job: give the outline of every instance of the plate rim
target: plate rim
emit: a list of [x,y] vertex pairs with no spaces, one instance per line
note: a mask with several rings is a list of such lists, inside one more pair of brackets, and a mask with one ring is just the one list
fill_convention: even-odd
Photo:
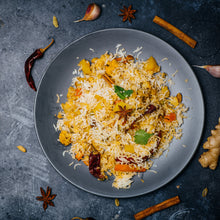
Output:
[[[43,73],[38,83],[38,85],[34,103],[34,122],[35,132],[37,136],[38,142],[40,144],[41,148],[45,155],[48,160],[54,169],[66,180],[76,187],[86,192],[96,195],[108,198],[113,198],[117,197],[115,195],[111,195],[108,193],[106,194],[93,191],[80,186],[75,183],[67,177],[60,171],[58,169],[53,163],[48,156],[41,142],[39,135],[37,126],[36,113],[36,108],[38,96],[42,82],[49,68],[59,55],[69,47],[79,41],[92,35],[103,32],[112,31],[125,31],[138,32],[142,34],[147,35],[158,40],[162,42],[167,46],[171,48],[180,56],[182,60],[184,60],[190,69],[194,76],[199,88],[199,92],[201,96],[202,106],[202,117],[201,130],[199,134],[199,138],[196,142],[196,147],[192,150],[190,155],[184,163],[184,166],[174,175],[170,178],[167,181],[163,182],[156,187],[150,190],[141,192],[142,193],[131,193],[128,195],[118,195],[117,198],[131,198],[143,195],[154,192],[155,191],[166,185],[176,178],[186,167],[192,159],[196,151],[197,150],[202,137],[203,129],[204,131],[205,115],[205,108],[204,99],[201,87],[197,77],[190,65],[182,55],[179,51],[169,44],[164,40],[154,35],[149,33],[142,30],[130,28],[109,28],[105,29],[102,29],[88,33],[72,41],[65,46],[57,52],[55,56],[51,59],[45,69],[42,71]],[[125,189],[128,190],[130,189]]]

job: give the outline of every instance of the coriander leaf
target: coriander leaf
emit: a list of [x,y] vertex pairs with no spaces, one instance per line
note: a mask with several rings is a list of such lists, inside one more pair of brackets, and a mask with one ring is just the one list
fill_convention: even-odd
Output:
[[141,130],[136,131],[134,138],[135,138],[135,143],[137,144],[146,145],[150,137],[154,135],[149,133],[148,133],[143,130],[139,129]]
[[124,100],[126,98],[130,97],[130,96],[133,92],[133,90],[126,90],[123,88],[119,86],[115,85],[114,86],[115,92],[119,97],[120,98]]

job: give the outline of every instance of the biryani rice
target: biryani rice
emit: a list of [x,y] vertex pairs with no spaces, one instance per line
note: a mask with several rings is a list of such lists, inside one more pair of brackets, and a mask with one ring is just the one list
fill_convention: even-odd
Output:
[[[167,74],[160,72],[160,67],[152,56],[146,60],[132,59],[127,62],[126,57],[127,55],[125,49],[120,49],[120,45],[117,45],[115,54],[106,52],[99,58],[93,58],[90,62],[84,59],[79,62],[79,70],[73,72],[81,75],[73,78],[72,86],[68,90],[66,102],[61,104],[61,110],[58,114],[57,128],[60,132],[59,136],[59,140],[64,146],[71,145],[70,153],[74,159],[81,160],[88,166],[89,164],[89,156],[92,151],[98,152],[101,156],[100,166],[102,175],[107,179],[111,175],[115,176],[112,186],[116,188],[129,188],[133,182],[132,177],[138,173],[134,172],[124,172],[115,170],[116,164],[126,164],[131,167],[139,168],[149,170],[153,163],[150,159],[144,161],[143,158],[159,157],[165,149],[167,149],[173,138],[180,139],[182,134],[180,127],[183,123],[184,113],[188,110],[183,103],[178,101],[177,97],[171,95],[167,84],[168,80]],[[121,100],[116,93],[113,86],[111,86],[103,79],[103,74],[107,74],[115,84],[127,90],[133,90],[133,93],[128,98]],[[146,145],[137,144],[134,139],[135,132],[139,130],[143,130],[152,135]],[[127,109],[132,109],[132,114],[128,116],[125,124],[123,118],[119,120],[120,116],[116,113],[120,110],[120,106]],[[148,105],[154,105],[157,111],[142,115]],[[172,121],[166,121],[165,116],[171,113],[176,114],[176,119]],[[141,118],[135,124],[135,129],[130,129],[130,125],[138,118]],[[126,159],[132,158],[132,164]],[[162,136],[158,137],[158,132],[161,132]],[[160,141],[159,148],[156,144]]]

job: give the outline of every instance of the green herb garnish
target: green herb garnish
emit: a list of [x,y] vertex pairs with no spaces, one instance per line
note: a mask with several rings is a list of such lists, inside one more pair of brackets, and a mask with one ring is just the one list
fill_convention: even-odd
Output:
[[148,133],[143,130],[139,129],[141,130],[136,131],[134,138],[135,138],[135,143],[138,144],[145,145],[147,144],[150,137],[154,135],[149,133]]
[[126,90],[123,88],[119,86],[115,85],[114,86],[115,92],[119,97],[119,98],[124,100],[126,98],[130,97],[130,96],[133,92],[133,90]]

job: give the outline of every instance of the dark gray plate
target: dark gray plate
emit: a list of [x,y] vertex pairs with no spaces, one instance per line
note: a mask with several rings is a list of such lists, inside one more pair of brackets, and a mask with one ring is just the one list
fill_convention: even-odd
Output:
[[[51,163],[60,174],[74,185],[89,192],[102,196],[117,198],[123,198],[141,195],[157,189],[170,181],[181,172],[191,159],[196,149],[200,139],[203,127],[204,119],[204,105],[201,90],[197,80],[191,68],[182,56],[173,48],[165,42],[150,34],[138,30],[117,28],[104,30],[89,34],[72,43],[56,56],[47,69],[41,81],[36,98],[35,109],[35,122],[38,138],[44,152]],[[72,72],[76,68],[79,61],[84,58],[89,59],[99,56],[107,51],[114,52],[117,44],[121,44],[126,50],[129,55],[138,47],[143,46],[141,58],[146,59],[150,56],[154,56],[161,66],[163,71],[170,76],[178,69],[178,73],[172,78],[176,85],[171,85],[171,92],[175,95],[180,91],[183,95],[183,101],[189,108],[189,112],[186,114],[188,118],[184,120],[183,131],[183,136],[181,140],[171,142],[168,153],[165,152],[159,159],[155,159],[154,165],[151,170],[155,170],[157,173],[149,171],[143,174],[144,183],[141,182],[139,177],[135,177],[130,189],[125,190],[123,189],[118,190],[112,187],[112,179],[102,182],[90,175],[87,167],[83,164],[75,169],[68,165],[73,161],[69,155],[63,157],[63,151],[68,148],[62,146],[57,140],[59,135],[55,131],[53,125],[58,120],[53,116],[59,112],[59,104],[55,103],[57,99],[56,94],[63,94],[61,102],[66,101],[65,97],[73,76]],[[169,59],[165,61],[160,61],[165,57]],[[188,78],[188,84],[184,81]],[[90,51],[91,47],[95,52]],[[186,144],[186,147],[181,146]]]

